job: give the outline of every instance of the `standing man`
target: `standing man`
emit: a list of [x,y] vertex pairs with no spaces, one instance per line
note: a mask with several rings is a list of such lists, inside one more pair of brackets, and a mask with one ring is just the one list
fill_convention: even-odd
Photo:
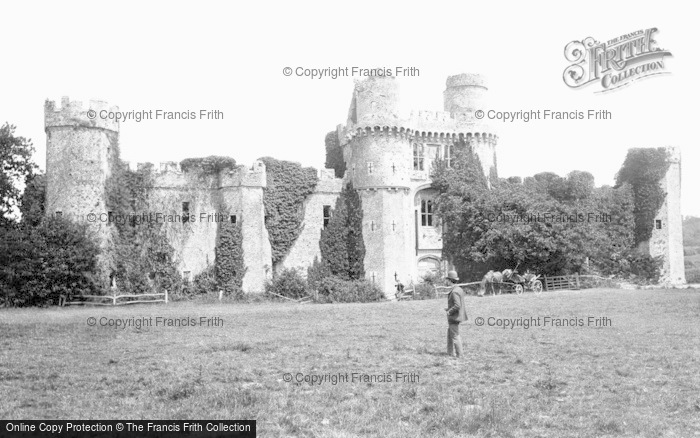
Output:
[[462,288],[456,285],[459,280],[456,271],[449,271],[446,279],[454,285],[448,296],[448,308],[445,309],[447,314],[448,323],[447,346],[447,353],[450,357],[456,354],[458,358],[462,356],[462,342],[459,330],[460,323],[468,320],[466,309],[466,296]]

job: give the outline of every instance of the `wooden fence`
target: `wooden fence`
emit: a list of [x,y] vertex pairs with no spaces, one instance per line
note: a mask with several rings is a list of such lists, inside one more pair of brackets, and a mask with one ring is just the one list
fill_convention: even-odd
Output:
[[400,301],[407,300],[438,298],[448,294],[452,287],[459,286],[463,288],[468,293],[472,292],[477,293],[480,286],[480,282],[472,282],[470,283],[463,283],[447,286],[436,286],[423,283],[421,285],[426,288],[427,293],[416,293],[416,285],[412,284],[401,293],[396,293],[396,299]]
[[599,287],[616,287],[615,282],[612,277],[607,278],[594,275],[580,275],[577,273],[572,275],[558,276],[544,276],[543,279],[544,291],[567,290],[575,290]]
[[[82,295],[76,296],[69,302],[65,296],[61,296],[59,300],[59,306],[80,305],[111,306],[123,305],[141,303],[155,303],[159,302],[168,303],[168,292],[166,289],[164,293],[148,294],[114,295]],[[126,298],[130,300],[119,302],[120,299],[124,299]]]
[[[615,281],[611,278],[602,277],[593,275],[584,275],[575,274],[563,276],[542,276],[544,291],[567,290],[575,290],[599,287],[616,287]],[[416,285],[412,284],[402,293],[396,294],[397,300],[408,300],[432,298],[437,298],[441,296],[447,295],[453,286],[437,286],[427,285],[423,286],[429,291],[425,293],[416,294]],[[480,287],[480,282],[473,282],[469,283],[461,283],[456,285],[463,288],[467,294],[478,294]]]

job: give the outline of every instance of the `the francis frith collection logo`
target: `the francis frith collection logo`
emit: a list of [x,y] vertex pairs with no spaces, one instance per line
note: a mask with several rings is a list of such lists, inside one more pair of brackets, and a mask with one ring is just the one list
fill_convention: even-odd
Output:
[[572,88],[579,88],[589,85],[599,83],[602,89],[596,92],[606,92],[626,86],[636,80],[656,75],[667,74],[664,58],[673,56],[669,51],[659,48],[654,38],[657,28],[649,28],[628,33],[604,42],[600,42],[591,37],[586,38],[581,41],[573,41],[565,46],[565,57],[571,64],[565,69],[563,77],[565,84]]

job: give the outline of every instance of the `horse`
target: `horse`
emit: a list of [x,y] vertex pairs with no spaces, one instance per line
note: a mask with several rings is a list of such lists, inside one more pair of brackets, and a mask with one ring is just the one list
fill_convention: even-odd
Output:
[[494,286],[494,284],[498,285],[498,294],[502,293],[501,292],[501,284],[504,278],[502,272],[490,270],[484,276],[481,282],[480,295],[485,295],[486,291],[486,286],[489,285],[491,286],[492,293],[495,297],[496,293]]
[[498,285],[498,294],[501,294],[502,290],[502,283],[506,282],[519,283],[523,282],[523,277],[519,275],[517,269],[506,269],[501,272],[490,270],[484,276],[481,282],[481,288],[480,295],[485,295],[487,285],[491,285],[492,295],[496,296],[496,289],[493,285]]

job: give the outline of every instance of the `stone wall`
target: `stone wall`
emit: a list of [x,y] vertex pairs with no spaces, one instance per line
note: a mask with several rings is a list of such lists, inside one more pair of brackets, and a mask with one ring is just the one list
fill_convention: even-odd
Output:
[[681,285],[686,283],[685,276],[681,210],[680,203],[681,195],[681,175],[680,171],[681,161],[679,148],[668,148],[670,164],[667,173],[659,183],[666,194],[665,199],[655,218],[651,237],[649,241],[649,253],[653,256],[662,256],[663,264],[660,282],[672,285]]
[[304,205],[304,218],[302,223],[303,229],[287,255],[280,265],[283,268],[299,268],[302,275],[306,276],[308,267],[312,265],[314,258],[321,259],[321,255],[319,242],[324,224],[324,206],[329,206],[331,210],[335,208],[337,199],[342,189],[343,180],[335,178],[333,170],[325,169],[319,172],[319,180],[315,192],[306,199]]
[[413,240],[414,242],[413,219],[411,215],[412,205],[408,189],[384,188],[375,189],[369,188],[359,190],[361,196],[363,212],[363,238],[366,250],[365,261],[365,272],[368,279],[373,281],[384,291],[386,298],[394,299],[395,283],[395,275],[405,284],[409,284],[415,270]]
[[271,274],[271,249],[264,219],[263,190],[266,184],[265,165],[257,160],[252,167],[240,166],[233,170],[223,170],[217,174],[206,174],[196,171],[180,172],[177,166],[161,165],[153,177],[154,185],[149,191],[152,209],[170,214],[183,215],[183,203],[187,202],[192,220],[186,223],[166,223],[167,236],[177,255],[178,270],[182,273],[188,272],[191,278],[215,263],[215,251],[219,227],[223,221],[240,223],[242,230],[242,243],[246,273],[243,279],[243,290],[247,292],[262,292],[265,281]]
[[[119,140],[118,123],[88,117],[87,111],[116,110],[116,107],[109,107],[105,102],[93,101],[86,104],[63,97],[60,108],[52,101],[46,101],[44,110],[47,145],[46,173],[47,177],[46,215],[59,214],[87,224],[101,248],[105,249],[109,242],[111,229],[107,223],[107,216],[105,183],[110,174],[118,156]],[[108,261],[102,255],[97,262],[105,283],[108,276]]]

